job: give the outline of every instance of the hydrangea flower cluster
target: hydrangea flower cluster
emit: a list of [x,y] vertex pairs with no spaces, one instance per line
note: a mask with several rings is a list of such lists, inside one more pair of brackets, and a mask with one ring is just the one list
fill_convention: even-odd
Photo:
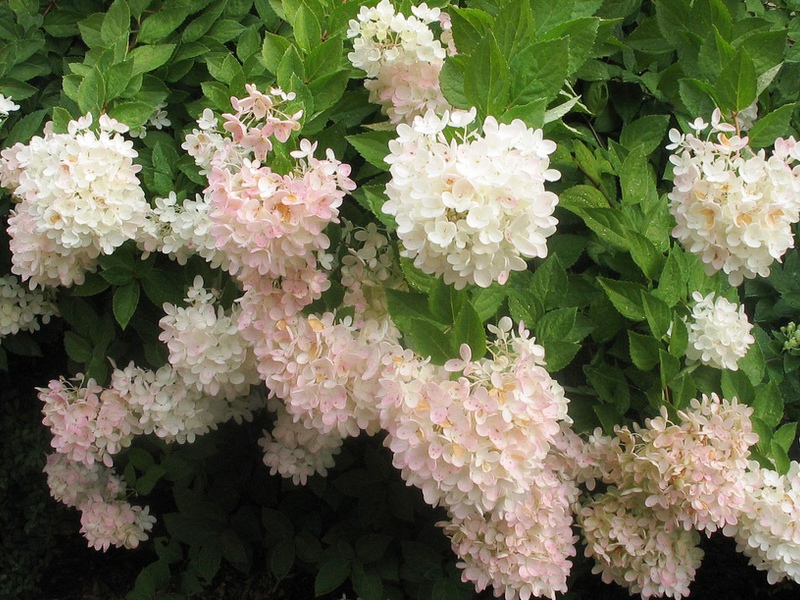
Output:
[[338,222],[338,209],[346,192],[356,188],[349,176],[351,167],[338,161],[329,149],[325,159],[314,158],[317,143],[301,140],[299,149],[290,153],[297,163],[291,173],[281,175],[262,163],[274,146],[271,137],[282,143],[300,126],[301,111],[288,116],[280,107],[295,97],[276,88],[264,95],[251,85],[247,85],[248,97],[231,100],[237,113],[223,115],[225,136],[215,130],[217,120],[207,112],[198,122],[201,130],[188,136],[183,146],[207,172],[209,185],[205,192],[209,199],[209,218],[212,223],[211,232],[217,247],[229,261],[229,271],[242,282],[247,291],[272,280],[285,279],[300,284],[308,277],[307,270],[316,271],[319,264],[331,261],[325,252],[330,243],[323,231],[330,222]]
[[279,474],[283,477],[292,479],[295,485],[306,485],[308,477],[318,474],[326,476],[327,470],[334,465],[334,457],[340,452],[344,439],[336,430],[326,434],[322,433],[311,425],[307,426],[304,421],[297,421],[287,410],[283,401],[276,397],[268,399],[268,409],[276,415],[272,431],[264,431],[259,443],[263,450],[263,460],[272,475]]
[[[502,509],[505,503],[529,492],[562,422],[570,422],[564,390],[544,369],[544,350],[531,339],[523,327],[518,334],[511,334],[511,321],[506,316],[494,330],[498,339],[490,348],[491,357],[472,362],[468,346],[462,346],[462,360],[449,362],[443,369],[418,360],[398,370],[392,382],[386,382],[382,401],[382,420],[388,435],[386,442],[394,454],[394,463],[408,483],[421,488],[426,501],[432,505],[443,504],[457,517],[466,515],[474,508],[482,512]],[[461,371],[461,376],[451,380],[450,374]]]
[[[669,134],[672,143],[666,147],[677,152],[669,157],[675,174],[673,191],[669,194],[670,210],[677,222],[672,234],[690,251],[700,256],[709,275],[721,270],[727,273],[731,285],[739,285],[745,278],[768,277],[773,260],[778,260],[795,244],[791,226],[800,220],[800,172],[795,162],[800,158],[800,151],[794,138],[776,140],[772,155],[768,157],[763,149],[755,152],[748,148],[748,137],[739,137],[735,126],[722,122],[718,108],[712,117],[711,132],[716,134],[716,141],[699,139],[692,134],[684,135],[674,129]],[[698,118],[691,126],[699,133],[705,131],[709,125]]]
[[136,548],[139,543],[148,539],[148,533],[155,523],[155,518],[149,515],[149,507],[133,506],[125,500],[126,482],[111,469],[102,467],[97,462],[90,465],[72,461],[63,454],[56,453],[48,456],[45,470],[52,496],[68,506],[78,508],[81,512],[81,532],[95,550],[107,550],[110,546],[130,548]]
[[604,581],[614,581],[645,597],[666,595],[677,599],[689,594],[688,588],[702,555],[695,547],[700,539],[695,530],[711,532],[737,524],[749,505],[749,488],[743,485],[748,469],[749,447],[759,441],[750,421],[753,409],[734,400],[729,401],[714,394],[692,400],[688,409],[678,412],[680,423],[671,423],[665,407],[660,415],[633,429],[617,426],[613,439],[596,432],[589,440],[586,457],[594,470],[593,477],[610,485],[607,492],[590,499],[581,509],[580,518],[587,544],[586,555],[595,557],[597,564],[593,571],[602,573]]
[[690,594],[689,587],[702,560],[703,552],[699,547],[700,535],[694,530],[687,530],[671,525],[664,511],[654,510],[646,504],[645,497],[634,490],[624,491],[612,486],[604,493],[596,496],[582,507],[578,517],[586,543],[586,557],[594,557],[596,563],[591,572],[600,574],[605,583],[614,582],[645,598],[668,596],[677,600]]
[[439,8],[428,8],[426,4],[412,7],[413,16],[408,17],[396,12],[389,0],[382,0],[376,7],[362,6],[356,19],[350,21],[347,36],[353,39],[353,51],[347,55],[353,66],[366,72],[365,86],[370,93],[370,101],[381,105],[382,110],[394,124],[410,122],[430,109],[439,114],[451,107],[439,88],[439,75],[448,52],[447,47],[452,47],[452,36],[447,28],[443,31],[441,41],[436,39],[429,25],[438,21],[446,28],[450,22]]
[[101,254],[110,254],[127,240],[134,239],[145,226],[150,209],[136,175],[142,167],[133,163],[137,155],[132,143],[122,136],[129,128],[104,114],[100,117],[97,131],[91,129],[92,118],[90,114],[68,124],[68,133],[58,134],[52,132],[52,125],[46,126],[44,137],[33,137],[27,145],[19,143],[0,152],[0,185],[11,188],[20,201],[10,215],[8,231],[11,237],[12,271],[33,286],[82,284],[85,271],[95,268],[95,259]]
[[251,385],[257,384],[259,380],[252,348],[240,335],[237,324],[240,308],[234,307],[228,315],[221,306],[215,306],[215,293],[205,289],[202,277],[197,275],[186,296],[187,307],[178,307],[166,302],[163,307],[166,314],[159,322],[162,332],[158,337],[169,349],[169,362],[178,377],[187,386],[209,396],[220,396],[230,401],[248,394]]
[[695,302],[690,319],[687,323],[688,335],[688,346],[686,352],[687,364],[698,362],[719,369],[738,370],[738,361],[746,355],[749,347],[756,341],[751,332],[753,326],[744,311],[744,306],[735,304],[722,297],[716,298],[713,292],[705,296],[695,291],[692,296]]
[[49,426],[53,437],[51,444],[56,451],[67,456],[72,461],[90,466],[98,461],[109,467],[113,465],[112,455],[130,444],[134,436],[142,433],[138,420],[125,400],[117,394],[107,393],[92,379],[84,380],[82,373],[70,380],[60,379],[51,381],[47,388],[39,388],[39,398],[43,403],[44,425]]
[[228,269],[230,264],[225,254],[217,249],[215,240],[211,233],[212,222],[209,217],[209,200],[206,196],[197,194],[194,200],[187,198],[179,203],[176,193],[172,192],[165,198],[156,198],[150,216],[148,225],[139,240],[139,244],[144,253],[159,252],[166,254],[181,265],[185,265],[191,256],[198,255],[205,259],[214,268]]
[[259,370],[271,393],[283,399],[287,410],[297,421],[301,420],[323,434],[337,432],[342,437],[357,436],[362,429],[373,435],[379,428],[376,398],[380,390],[380,381],[391,361],[391,353],[400,334],[386,321],[369,320],[360,328],[356,328],[349,317],[338,323],[334,313],[326,312],[319,316],[313,315],[306,318],[298,315],[295,320],[279,322],[271,339],[266,342],[273,346],[260,357]]
[[41,323],[45,324],[49,323],[51,317],[58,314],[52,293],[48,291],[33,290],[29,291],[21,286],[18,279],[11,274],[0,278],[0,338],[23,331],[32,332],[38,331]]
[[485,118],[481,132],[466,129],[476,116],[473,108],[469,113],[461,111],[446,112],[440,117],[429,111],[422,117],[416,117],[412,125],[400,124],[397,129],[398,137],[389,143],[390,153],[386,158],[392,178],[386,187],[387,200],[382,211],[394,216],[398,225],[397,234],[404,245],[400,255],[414,259],[415,266],[427,273],[443,276],[445,282],[459,289],[470,283],[486,288],[494,281],[505,282],[511,271],[527,269],[525,258],[544,257],[547,253],[546,238],[556,231],[557,220],[553,215],[559,197],[545,189],[545,183],[558,180],[560,173],[549,167],[549,156],[556,148],[555,143],[543,138],[542,131],[529,129],[521,120],[501,125],[492,117]]
[[760,570],[767,571],[767,579],[772,585],[788,577],[800,584],[800,464],[793,460],[786,475],[781,475],[773,470],[760,468],[756,462],[751,463],[751,469],[742,485],[747,488],[750,498],[747,509],[740,516],[738,524],[725,526],[724,533],[735,538],[738,550],[750,558],[750,564]]

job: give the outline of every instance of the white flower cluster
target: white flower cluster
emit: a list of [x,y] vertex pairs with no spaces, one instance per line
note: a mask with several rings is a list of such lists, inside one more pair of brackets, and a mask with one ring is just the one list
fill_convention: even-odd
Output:
[[741,484],[749,489],[750,504],[740,517],[738,525],[732,524],[725,527],[724,533],[735,538],[738,550],[750,558],[750,563],[760,570],[767,571],[767,579],[772,585],[788,577],[800,584],[800,464],[792,460],[788,473],[783,475],[768,469],[763,469],[755,462],[751,463],[751,470]]
[[44,324],[49,323],[50,317],[58,314],[53,296],[49,291],[27,290],[21,286],[17,278],[12,275],[0,277],[0,338],[21,331],[33,332],[39,330],[40,322]]
[[228,269],[229,262],[224,254],[216,248],[216,242],[211,233],[212,222],[208,215],[210,206],[208,196],[197,194],[194,200],[187,198],[179,204],[176,193],[172,192],[165,198],[156,198],[148,227],[139,240],[140,247],[146,252],[160,252],[166,254],[181,265],[185,265],[191,255],[198,255],[205,259],[214,268]]
[[[447,22],[439,8],[428,8],[426,4],[411,7],[414,16],[407,17],[396,12],[389,0],[382,0],[377,6],[370,8],[365,6],[361,7],[357,20],[351,20],[347,34],[353,41],[354,50],[347,55],[354,67],[366,71],[365,87],[370,91],[370,101],[380,104],[392,123],[410,122],[413,118],[430,110],[439,113],[449,108],[449,104],[444,97],[439,86],[439,75],[448,51],[435,36],[428,24],[439,21]],[[450,38],[449,31],[445,31],[441,37],[447,45]]]
[[547,254],[546,238],[556,231],[557,220],[553,215],[559,197],[545,189],[545,183],[558,180],[561,173],[549,167],[549,156],[556,148],[555,143],[543,138],[542,131],[529,129],[521,120],[501,125],[491,116],[485,119],[481,133],[466,130],[476,115],[473,109],[469,112],[457,111],[438,117],[431,111],[415,119],[413,125],[400,124],[397,129],[398,138],[389,143],[391,153],[386,158],[392,178],[386,187],[387,200],[382,211],[395,217],[398,225],[397,234],[404,246],[400,255],[414,259],[414,265],[429,274],[441,275],[459,290],[469,283],[487,287],[494,281],[505,282],[511,271],[527,269],[526,258],[543,257]]
[[698,362],[719,369],[738,370],[738,361],[746,355],[749,347],[756,341],[751,332],[753,326],[744,311],[744,306],[735,304],[722,297],[716,298],[713,292],[704,297],[698,292],[694,292],[692,296],[695,302],[690,319],[687,323],[688,333],[688,346],[686,352],[687,364]]
[[136,548],[139,543],[148,539],[147,532],[151,531],[156,519],[149,515],[149,507],[133,506],[125,500],[127,486],[123,478],[117,476],[112,469],[103,467],[96,463],[89,465],[72,461],[63,454],[57,453],[48,456],[45,471],[52,496],[68,506],[78,508],[81,512],[81,532],[93,548],[107,550],[110,546],[130,548]]
[[47,126],[43,137],[33,137],[27,146],[19,143],[0,152],[0,184],[11,189],[20,202],[11,213],[8,230],[11,237],[12,271],[34,286],[81,284],[86,270],[94,268],[96,258],[101,254],[110,254],[127,240],[136,238],[139,231],[145,227],[150,208],[136,176],[141,167],[132,162],[137,156],[131,141],[126,141],[121,134],[129,130],[126,126],[104,115],[100,116],[98,131],[91,129],[92,118],[90,114],[68,124],[68,133],[56,134]]
[[0,93],[0,126],[6,120],[10,112],[18,110],[21,107],[15,103],[14,103],[11,97],[6,97]]
[[236,325],[240,308],[234,307],[228,315],[221,306],[215,306],[215,293],[205,289],[202,277],[198,275],[189,289],[186,297],[187,307],[178,307],[166,302],[163,307],[166,314],[159,322],[162,332],[158,337],[169,349],[169,361],[178,376],[186,386],[209,396],[220,396],[228,400],[233,400],[248,393],[251,385],[257,384],[259,379],[252,347],[241,336]]
[[[718,109],[711,120],[712,132],[717,133],[717,141],[699,139],[691,134],[684,135],[674,129],[669,134],[671,142],[666,148],[677,152],[669,157],[674,169],[674,189],[669,195],[671,212],[678,223],[672,233],[690,251],[700,256],[709,275],[721,270],[727,274],[732,285],[739,285],[745,278],[768,277],[773,260],[778,260],[795,244],[791,226],[800,220],[800,166],[793,166],[800,158],[800,148],[794,138],[776,140],[773,153],[769,158],[763,149],[755,153],[747,146],[748,138],[735,135],[735,127],[720,121]],[[698,133],[707,129],[709,125],[698,119],[691,125]]]

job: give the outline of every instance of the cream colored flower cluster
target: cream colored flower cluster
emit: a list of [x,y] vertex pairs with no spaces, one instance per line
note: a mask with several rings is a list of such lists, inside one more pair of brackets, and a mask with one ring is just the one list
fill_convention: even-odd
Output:
[[[692,134],[684,135],[674,129],[669,134],[671,142],[667,149],[676,151],[670,158],[674,172],[674,189],[669,195],[671,212],[678,223],[672,233],[688,250],[700,256],[709,275],[721,270],[727,273],[731,285],[739,285],[745,278],[768,277],[772,262],[779,259],[795,244],[791,226],[800,219],[800,148],[794,138],[776,140],[773,153],[768,157],[764,150],[754,151],[748,147],[748,137],[739,137],[734,126],[721,122],[718,109],[712,118],[711,129],[717,140],[703,140]],[[705,131],[709,125],[699,119],[691,125],[699,133]]]

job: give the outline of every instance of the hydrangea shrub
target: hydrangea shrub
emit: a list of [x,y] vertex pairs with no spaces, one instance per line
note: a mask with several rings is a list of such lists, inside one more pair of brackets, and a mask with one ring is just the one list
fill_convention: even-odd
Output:
[[[81,532],[93,548],[153,546],[158,558],[140,574],[132,599],[195,593],[227,562],[246,573],[263,554],[278,581],[297,569],[313,570],[317,597],[349,584],[362,599],[469,597],[477,591],[519,600],[567,593],[575,562],[589,561],[593,572],[644,597],[686,597],[703,558],[702,537],[727,535],[772,584],[787,579],[799,583],[797,420],[800,416],[797,223],[800,219],[800,150],[795,139],[797,57],[792,3],[586,0],[379,2],[240,0],[226,3],[117,0],[109,2],[16,2],[0,5],[0,37],[9,58],[0,79],[0,171],[8,247],[0,328],[6,352],[36,351],[40,325],[57,328],[72,370],[38,389],[53,448],[45,470],[53,497],[81,512]],[[325,508],[292,504],[305,486]],[[358,524],[341,521],[349,498],[358,499]],[[408,530],[435,520],[438,542]],[[239,433],[235,468],[220,445]],[[450,543],[450,559],[431,548]]]

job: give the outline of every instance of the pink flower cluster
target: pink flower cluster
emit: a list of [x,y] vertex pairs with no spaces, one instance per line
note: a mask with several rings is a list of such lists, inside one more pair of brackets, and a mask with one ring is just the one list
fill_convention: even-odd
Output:
[[444,504],[458,517],[476,509],[480,511],[503,510],[503,505],[529,492],[555,437],[560,433],[560,421],[570,422],[564,390],[544,369],[544,350],[531,339],[522,327],[518,335],[511,333],[511,321],[506,317],[493,329],[499,339],[490,347],[491,357],[471,362],[468,346],[462,346],[463,361],[452,361],[441,369],[415,357],[398,367],[392,380],[384,383],[381,420],[388,433],[386,443],[394,453],[394,463],[408,482],[422,489],[427,502],[433,505]]
[[146,541],[156,519],[149,515],[149,507],[133,506],[125,500],[126,490],[125,481],[114,474],[113,469],[102,467],[97,463],[89,465],[73,461],[63,454],[56,453],[48,456],[45,470],[52,496],[68,506],[78,508],[81,512],[81,532],[88,541],[89,546],[97,550],[107,550],[110,546],[130,548],[136,548],[140,542]]
[[576,539],[572,534],[572,506],[579,494],[560,448],[568,445],[560,441],[563,427],[570,423],[563,389],[544,369],[544,349],[533,341],[523,327],[513,334],[511,321],[506,317],[489,329],[497,338],[489,347],[490,357],[472,361],[468,346],[462,346],[462,358],[437,367],[407,351],[395,357],[394,375],[384,380],[381,401],[381,424],[388,434],[385,443],[394,453],[393,462],[408,483],[421,489],[427,503],[446,506],[452,521],[443,524],[462,563],[464,580],[474,582],[479,590],[493,584],[496,594],[512,598],[546,595],[554,598],[557,591],[565,591]]
[[734,399],[729,401],[713,394],[692,400],[687,410],[678,411],[679,423],[672,423],[664,406],[659,416],[648,420],[644,427],[616,427],[614,437],[603,436],[599,431],[589,439],[582,479],[600,479],[611,486],[606,492],[589,499],[580,511],[580,521],[587,544],[586,554],[596,559],[595,572],[601,572],[605,581],[614,581],[646,597],[666,595],[677,599],[686,595],[702,554],[696,547],[699,540],[696,530],[711,532],[736,525],[750,507],[750,488],[742,484],[747,478],[749,448],[759,440],[749,420],[754,410]]

